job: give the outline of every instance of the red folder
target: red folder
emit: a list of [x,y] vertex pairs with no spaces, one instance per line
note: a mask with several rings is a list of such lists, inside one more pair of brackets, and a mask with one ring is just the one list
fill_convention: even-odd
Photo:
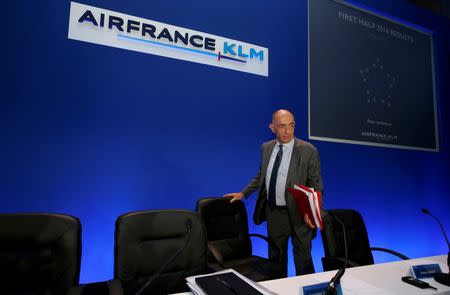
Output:
[[295,184],[293,188],[288,188],[288,190],[292,195],[296,203],[299,215],[303,217],[307,215],[313,224],[321,230],[323,229],[323,223],[321,214],[320,205],[322,201],[322,195],[320,191],[316,191],[312,188],[307,187],[302,185]]

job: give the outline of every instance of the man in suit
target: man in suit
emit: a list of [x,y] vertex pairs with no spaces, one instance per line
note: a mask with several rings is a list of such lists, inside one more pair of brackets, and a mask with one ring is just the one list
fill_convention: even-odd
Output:
[[297,275],[315,273],[311,255],[311,241],[316,235],[316,229],[308,216],[302,217],[298,214],[295,201],[287,189],[291,187],[296,183],[322,191],[323,187],[320,171],[320,163],[318,151],[312,144],[298,139],[294,137],[295,121],[291,112],[282,109],[275,112],[272,117],[272,121],[269,127],[276,136],[276,139],[263,144],[261,150],[261,160],[259,169],[256,175],[241,192],[226,194],[231,202],[248,198],[254,191],[259,190],[258,197],[253,217],[254,223],[258,225],[267,220],[268,237],[279,247],[281,258],[269,246],[269,259],[280,259],[284,266],[285,276],[287,276],[287,248],[288,238],[291,237],[293,247],[294,261]]

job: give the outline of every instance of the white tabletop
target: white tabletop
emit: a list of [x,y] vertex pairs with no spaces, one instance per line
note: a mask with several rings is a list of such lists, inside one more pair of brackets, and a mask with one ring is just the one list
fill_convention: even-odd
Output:
[[[357,294],[372,295],[406,294],[410,295],[439,294],[450,294],[450,287],[439,284],[432,279],[422,279],[439,290],[427,289],[420,289],[414,286],[409,285],[401,281],[402,276],[412,275],[410,268],[413,265],[429,264],[438,263],[443,271],[448,273],[449,270],[446,264],[447,255],[435,256],[415,259],[357,267],[347,269],[341,280],[342,291],[346,295]],[[334,275],[336,271],[324,272],[275,280],[260,282],[266,288],[280,295],[286,295],[299,294],[301,287],[319,283],[328,282]],[[191,292],[178,293],[186,295],[191,294]]]

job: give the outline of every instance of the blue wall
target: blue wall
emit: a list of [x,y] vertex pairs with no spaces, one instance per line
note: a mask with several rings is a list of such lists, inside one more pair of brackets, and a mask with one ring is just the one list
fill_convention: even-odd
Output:
[[[2,212],[39,211],[68,213],[79,217],[83,225],[83,252],[81,283],[112,278],[114,221],[118,215],[133,210],[171,208],[193,209],[197,198],[241,190],[258,168],[260,144],[273,136],[267,127],[272,112],[279,108],[290,108],[296,116],[298,137],[307,139],[307,6],[306,1],[186,1],[110,1],[86,0],[82,3],[268,47],[270,56],[269,77],[260,76],[67,39],[69,1],[8,1],[5,15],[6,35],[2,43],[4,50],[0,126],[0,191]],[[419,212],[420,207],[426,207],[443,219],[444,226],[450,229],[448,213],[450,208],[448,167],[450,167],[449,127],[449,21],[402,1],[359,0],[358,3],[430,29],[436,33],[439,120],[441,152],[433,153],[313,141],[321,153],[326,208],[355,208],[362,213],[366,221],[372,245],[395,249],[412,257],[443,254],[447,249],[435,222]],[[320,258],[323,252],[319,236],[313,243],[313,253],[317,270],[321,270]],[[265,245],[255,242],[255,252],[266,256]],[[247,202],[249,216],[253,212],[255,196]],[[265,233],[265,227],[251,225],[251,231]],[[376,256],[377,262],[388,261],[392,257]],[[290,274],[294,273],[291,261]]]

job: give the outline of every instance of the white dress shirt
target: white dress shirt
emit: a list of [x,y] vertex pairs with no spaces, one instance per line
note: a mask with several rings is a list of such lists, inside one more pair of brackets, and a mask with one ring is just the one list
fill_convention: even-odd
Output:
[[278,140],[273,149],[269,162],[265,178],[266,190],[268,196],[269,189],[270,179],[276,156],[279,150],[279,146],[282,145],[283,147],[283,154],[277,176],[276,187],[276,206],[286,206],[285,194],[287,177],[294,144],[294,138],[289,143],[281,144]]

